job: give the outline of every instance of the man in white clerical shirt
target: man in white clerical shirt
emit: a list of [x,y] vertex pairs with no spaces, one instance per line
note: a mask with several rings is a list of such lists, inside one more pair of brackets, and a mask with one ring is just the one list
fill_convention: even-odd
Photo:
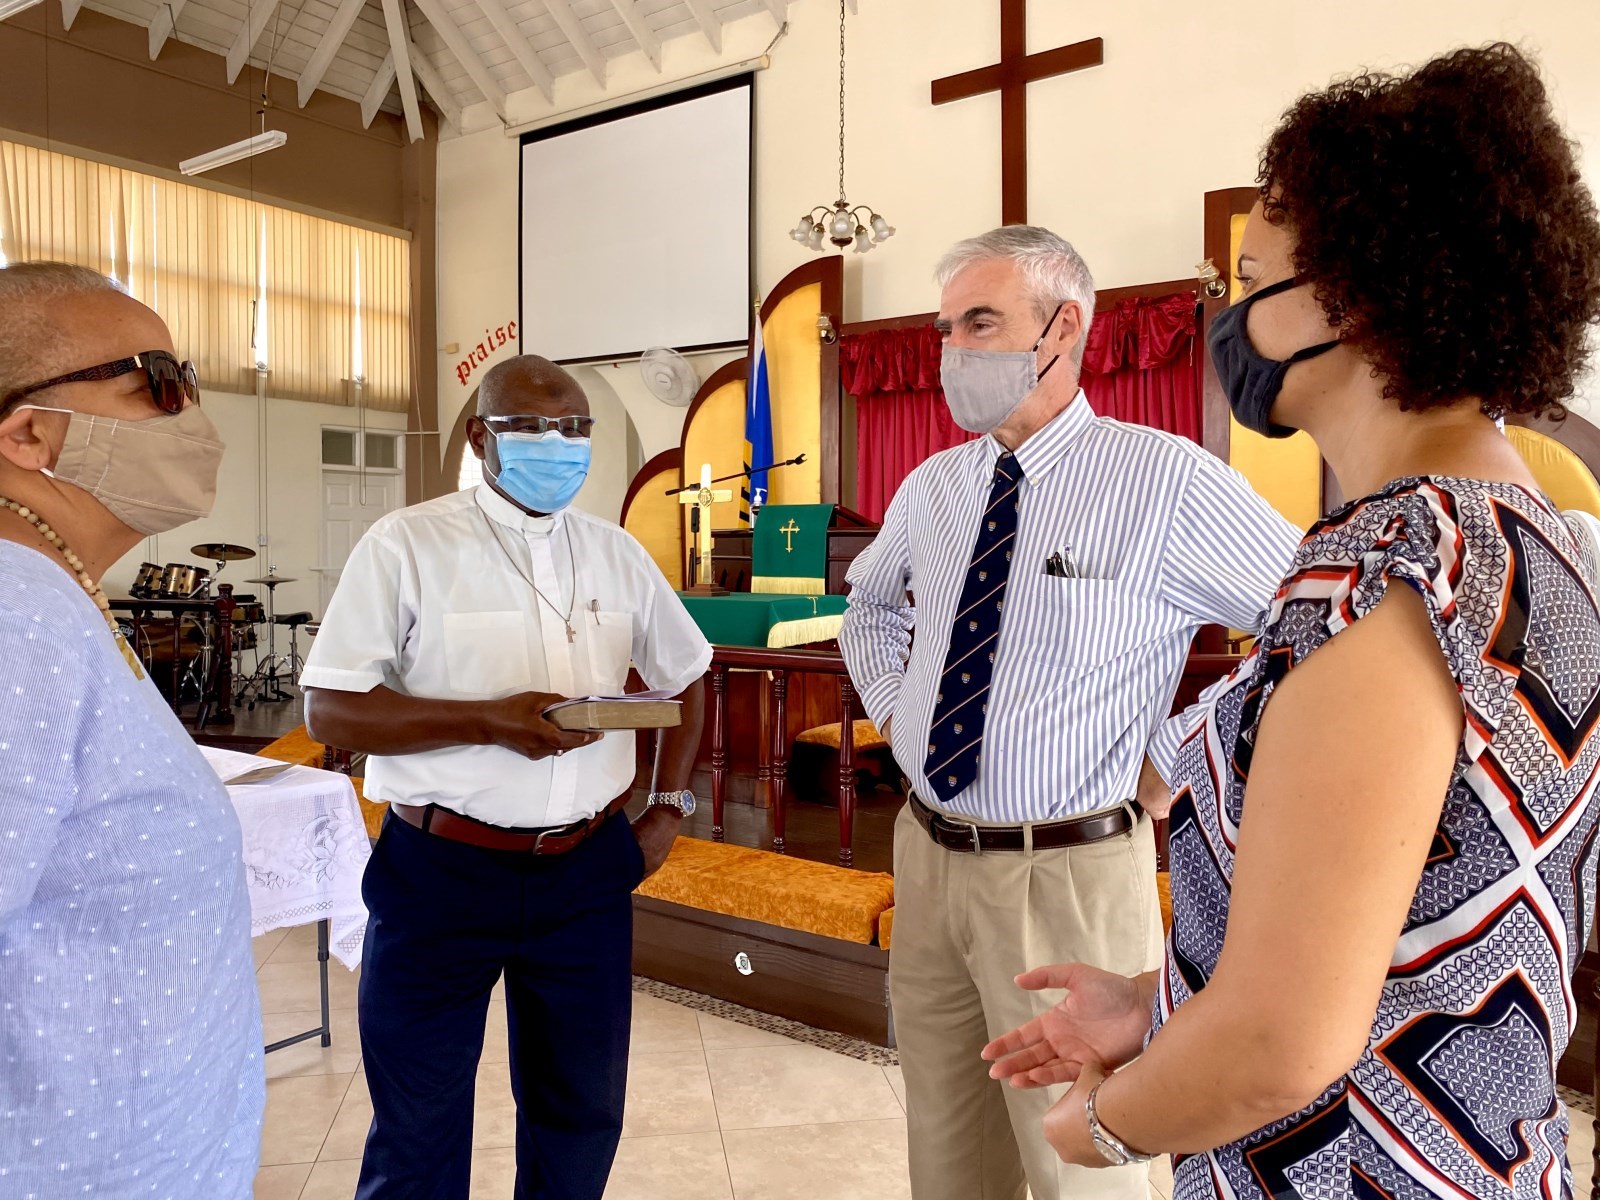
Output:
[[[540,357],[522,356],[497,365],[484,379],[468,437],[484,468],[482,485],[385,516],[350,555],[304,673],[308,728],[318,740],[369,754],[365,792],[392,805],[362,885],[370,912],[359,1000],[363,1063],[374,1110],[358,1187],[359,1200],[466,1200],[470,1184],[474,1082],[493,988],[504,975],[512,1087],[517,1103],[517,1196],[600,1200],[620,1136],[631,1016],[632,890],[663,862],[694,797],[686,789],[702,728],[702,681],[711,649],[645,550],[618,526],[569,507],[587,473],[592,422],[584,394],[570,375]],[[562,731],[540,715],[560,698],[622,692],[632,663],[649,686],[680,695],[683,725],[664,733],[650,806],[631,827],[622,809],[635,775],[634,736]]]
[[960,243],[940,263],[943,390],[956,424],[987,436],[931,457],[901,484],[874,542],[851,566],[849,609],[838,641],[866,710],[890,743],[913,791],[895,829],[896,917],[889,984],[907,1092],[911,1182],[917,1200],[1040,1200],[1084,1196],[1146,1197],[1149,1171],[1143,1162],[1099,1172],[1064,1166],[1042,1136],[1044,1112],[1066,1089],[1014,1090],[990,1079],[980,1053],[989,1039],[1043,1012],[1057,997],[1020,990],[1015,976],[1043,963],[1080,961],[1131,975],[1157,966],[1161,941],[1151,817],[1134,808],[1144,761],[1169,759],[1177,739],[1152,738],[1170,705],[1193,634],[1206,622],[1253,629],[1289,563],[1301,535],[1226,465],[1182,437],[1097,418],[1077,384],[1096,294],[1089,270],[1067,241],[1044,229],[1012,225]]

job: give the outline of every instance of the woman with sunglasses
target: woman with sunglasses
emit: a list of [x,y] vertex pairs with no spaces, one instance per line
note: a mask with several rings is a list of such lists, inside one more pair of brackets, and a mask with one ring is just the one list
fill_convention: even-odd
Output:
[[224,789],[115,629],[100,579],[106,569],[139,542],[210,512],[224,445],[199,407],[192,367],[178,361],[160,317],[90,270],[61,263],[23,263],[0,269],[0,1195],[243,1199],[252,1191],[264,1094],[261,1032],[238,823]]
[[1022,1086],[1075,1082],[1046,1118],[1046,1134],[1065,1160],[1091,1166],[1172,1153],[1179,1197],[1570,1197],[1567,1113],[1556,1092],[1556,1069],[1578,1018],[1571,981],[1594,913],[1600,710],[1600,621],[1579,542],[1493,421],[1504,413],[1559,412],[1586,357],[1586,335],[1600,317],[1600,220],[1535,68],[1512,46],[1499,45],[1442,56],[1407,76],[1362,75],[1297,100],[1268,142],[1237,268],[1243,297],[1211,325],[1210,353],[1238,421],[1270,437],[1307,430],[1353,500],[1310,529],[1247,658],[1209,699],[1178,753],[1170,836],[1174,925],[1161,971],[1131,980],[1069,964],[1031,971],[1022,987],[1068,989],[1056,1008],[988,1047],[995,1075]]

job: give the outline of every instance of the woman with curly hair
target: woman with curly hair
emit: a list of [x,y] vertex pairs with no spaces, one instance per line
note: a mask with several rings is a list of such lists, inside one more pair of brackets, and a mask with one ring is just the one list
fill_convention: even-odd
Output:
[[1060,1004],[987,1048],[994,1075],[1021,1087],[1075,1082],[1046,1118],[1046,1133],[1064,1160],[1093,1167],[1172,1153],[1178,1197],[1570,1197],[1566,1112],[1555,1091],[1556,1068],[1578,1015],[1571,982],[1593,913],[1600,762],[1600,617],[1573,534],[1493,422],[1498,415],[1561,410],[1600,312],[1600,221],[1535,69],[1513,46],[1497,45],[1440,57],[1405,77],[1367,74],[1299,99],[1268,142],[1237,268],[1244,295],[1212,325],[1210,350],[1237,419],[1270,437],[1306,429],[1354,500],[1310,529],[1246,660],[1205,698],[1203,721],[1183,731],[1170,816],[1174,925],[1161,971],[1128,980],[1073,963],[1039,968],[1018,979],[1023,988],[1067,988]]

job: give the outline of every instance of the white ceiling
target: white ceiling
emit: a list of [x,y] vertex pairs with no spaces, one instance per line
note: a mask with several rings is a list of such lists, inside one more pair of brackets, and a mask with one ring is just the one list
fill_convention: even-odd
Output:
[[[700,37],[720,53],[723,25],[765,11],[781,26],[789,0],[83,0],[84,7],[149,28],[152,60],[169,36],[227,57],[230,82],[249,63],[299,81],[301,105],[318,89],[361,103],[368,125],[378,111],[404,113],[413,97],[457,125],[461,107],[487,99],[504,115],[504,95],[536,86],[548,97],[554,77],[588,71],[604,88],[609,60],[642,51],[660,69],[660,43],[674,38]],[[405,35],[401,40],[417,86],[410,97],[403,93],[385,8]],[[422,134],[415,112],[407,113],[413,140]],[[63,0],[64,9],[76,10],[76,0]]]

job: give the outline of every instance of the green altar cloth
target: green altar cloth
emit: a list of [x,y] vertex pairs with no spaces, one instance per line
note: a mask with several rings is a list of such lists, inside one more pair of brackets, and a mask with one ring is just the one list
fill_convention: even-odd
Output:
[[760,510],[752,540],[752,567],[751,592],[808,595],[825,593],[827,585],[827,532],[833,518],[834,506],[830,504],[811,505],[767,505]]
[[710,642],[723,645],[780,648],[830,640],[838,635],[846,607],[846,597],[837,595],[809,596],[734,592],[724,596],[701,596],[678,593],[687,610]]

